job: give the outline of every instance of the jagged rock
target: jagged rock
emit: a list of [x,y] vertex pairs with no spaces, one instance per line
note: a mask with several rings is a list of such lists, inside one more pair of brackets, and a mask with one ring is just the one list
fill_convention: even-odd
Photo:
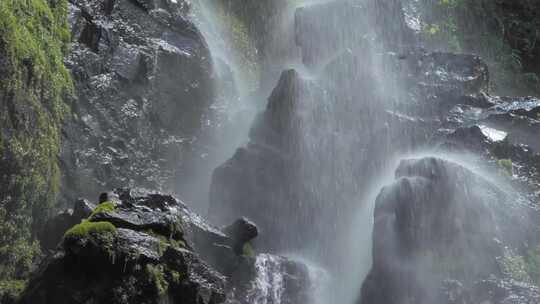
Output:
[[452,133],[447,136],[447,140],[443,143],[443,148],[449,151],[461,151],[465,150],[474,151],[478,151],[482,152],[482,149],[486,149],[486,145],[490,145],[490,138],[488,138],[479,126],[475,125],[467,128],[459,128]]
[[373,266],[362,288],[362,303],[441,303],[439,290],[444,286],[449,278],[458,280],[464,289],[472,288],[475,281],[486,279],[491,275],[502,277],[499,260],[504,254],[505,248],[517,248],[534,239],[539,227],[533,224],[530,214],[531,208],[516,202],[515,194],[507,193],[478,175],[454,163],[434,158],[406,160],[402,161],[396,171],[396,181],[393,185],[385,187],[377,197],[373,241]]
[[258,236],[258,229],[255,223],[252,222],[246,218],[240,218],[230,225],[224,228],[223,231],[235,240],[235,241],[243,243],[250,241]]
[[75,203],[73,209],[73,217],[74,217],[79,221],[84,218],[88,217],[91,213],[95,206],[87,200],[85,199],[78,199]]
[[233,247],[237,254],[242,254],[245,243],[250,241],[258,236],[258,229],[256,225],[252,222],[245,218],[242,218],[237,220],[232,224],[224,228],[223,227],[223,231],[233,239],[234,243]]
[[[378,174],[393,155],[417,149],[427,144],[440,123],[436,108],[447,102],[449,108],[457,103],[458,96],[474,93],[483,98],[487,80],[485,64],[476,57],[443,53],[415,53],[404,59],[389,53],[376,54],[366,46],[364,52],[346,51],[326,65],[321,74],[308,80],[294,70],[284,71],[276,87],[270,96],[266,110],[257,117],[250,132],[250,143],[239,149],[231,159],[214,171],[210,195],[209,215],[216,224],[225,225],[235,220],[237,212],[253,219],[263,231],[277,237],[278,241],[267,239],[264,234],[255,242],[263,248],[276,250],[302,247],[305,240],[316,239],[324,247],[333,249],[336,232],[348,226],[346,217],[352,216],[357,207],[356,202],[348,199],[368,190],[369,180],[358,177]],[[336,207],[344,217],[331,228],[310,224],[311,219],[316,218],[322,222],[334,222]],[[445,91],[455,99],[442,98],[437,102],[424,98],[427,87],[434,94]],[[348,176],[342,184],[335,185],[333,180],[343,180],[343,174]],[[396,90],[387,90],[383,83],[392,86]],[[376,63],[382,62],[385,68],[381,69]],[[403,96],[415,98],[403,101]]]
[[[297,223],[295,215],[291,212],[285,214],[282,210],[300,210],[297,202],[291,200],[297,185],[294,178],[295,171],[298,167],[298,124],[300,120],[295,109],[310,98],[303,98],[302,92],[308,92],[309,83],[300,77],[296,71],[290,70],[283,73],[279,82],[269,99],[266,111],[258,115],[250,132],[251,141],[248,147],[238,149],[233,157],[226,163],[214,171],[210,193],[210,204],[209,215],[212,221],[220,225],[227,225],[237,219],[237,215],[241,214],[255,221],[264,232],[262,243],[268,244],[273,243],[272,247],[260,247],[265,249],[272,248],[279,248],[290,241],[290,228],[293,223]],[[298,223],[298,227],[305,226]],[[304,212],[310,212],[305,208]]]
[[[203,304],[236,303],[251,304],[250,299],[264,299],[271,301],[276,295],[269,290],[279,288],[283,303],[308,303],[307,296],[309,276],[306,266],[283,257],[269,255],[253,256],[242,256],[233,250],[233,245],[239,241],[250,240],[257,236],[256,224],[241,218],[228,231],[235,239],[205,222],[202,218],[188,210],[184,204],[172,196],[141,189],[117,189],[112,192],[103,193],[100,197],[101,204],[92,211],[89,217],[67,231],[55,252],[49,256],[34,275],[18,303],[87,303],[91,301],[98,303],[162,303],[166,298],[169,303],[199,303]],[[79,201],[80,209],[89,206],[89,202]],[[282,276],[280,281],[274,281],[269,276]],[[262,263],[260,259],[272,261],[272,263]],[[55,220],[59,221],[66,216],[62,215]]]
[[60,159],[64,175],[62,197],[64,205],[74,200],[79,195],[88,197],[106,188],[112,188],[117,185],[137,185],[149,188],[173,189],[192,143],[200,128],[201,119],[214,99],[213,68],[210,53],[202,34],[189,19],[189,4],[184,1],[117,0],[113,1],[73,0],[69,6],[71,28],[74,41],[71,52],[66,59],[66,65],[72,72],[78,98],[72,105],[73,115],[65,120]]

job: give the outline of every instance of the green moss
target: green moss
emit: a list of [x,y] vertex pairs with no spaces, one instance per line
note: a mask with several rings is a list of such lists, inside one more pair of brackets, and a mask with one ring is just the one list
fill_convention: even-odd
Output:
[[182,280],[182,276],[180,272],[173,270],[171,270],[170,273],[171,278],[171,282],[172,282],[177,285],[180,284],[181,280]]
[[157,265],[147,264],[145,270],[147,276],[149,281],[154,287],[158,295],[162,296],[166,294],[168,290],[169,284],[165,277],[164,269],[162,265]]
[[[60,173],[58,162],[60,139],[60,128],[63,118],[67,111],[64,99],[74,91],[69,73],[63,64],[63,58],[69,48],[69,30],[67,22],[67,0],[59,0],[51,2],[44,0],[1,0],[0,5],[0,95],[0,164],[0,232],[0,279],[13,277],[22,278],[29,272],[28,259],[32,260],[39,252],[34,249],[33,232],[38,231],[55,202],[60,184]],[[13,253],[22,251],[26,251],[17,257]]]
[[513,164],[511,159],[501,159],[497,161],[497,162],[499,166],[503,171],[504,173],[505,174],[509,176],[513,176]]
[[242,251],[242,255],[247,257],[254,258],[256,255],[255,251],[252,245],[248,242],[246,242],[243,246]]
[[147,233],[159,239],[159,251],[162,255],[169,246],[170,246],[174,248],[186,248],[186,244],[184,240],[175,239],[173,238],[164,236],[151,230],[148,230]]
[[16,299],[22,292],[26,286],[27,282],[28,281],[22,280],[3,280],[5,281],[0,281],[0,301],[4,298]]
[[108,213],[113,211],[116,209],[116,205],[115,203],[110,201],[107,201],[100,204],[94,209],[89,217],[90,218],[99,213]]
[[92,234],[102,234],[107,233],[114,234],[116,231],[116,227],[112,224],[108,222],[92,222],[86,220],[76,225],[67,231],[64,236],[66,238],[83,238],[87,237]]

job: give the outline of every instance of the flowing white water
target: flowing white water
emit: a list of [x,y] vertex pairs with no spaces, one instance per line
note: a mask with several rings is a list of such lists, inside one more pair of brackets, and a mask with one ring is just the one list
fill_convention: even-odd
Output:
[[267,254],[259,254],[256,258],[255,266],[256,274],[255,279],[251,288],[247,295],[247,303],[258,304],[281,304],[284,291],[284,272],[282,262],[282,258]]
[[[362,87],[346,84],[336,96],[315,99],[319,104],[304,103],[299,111],[300,136],[298,144],[302,152],[300,179],[305,189],[299,190],[309,192],[307,204],[314,204],[315,216],[314,235],[320,234],[320,240],[305,240],[304,251],[291,253],[306,257],[326,266],[332,279],[331,288],[322,288],[324,303],[338,303],[351,304],[356,303],[361,284],[371,266],[371,239],[374,201],[379,189],[392,177],[393,163],[382,160],[366,159],[377,154],[390,156],[385,143],[374,142],[375,148],[358,142],[364,140],[373,142],[376,133],[391,127],[380,122],[370,123],[378,117],[363,116],[358,118],[358,113],[369,113],[378,101],[371,97],[381,95],[391,99],[398,95],[396,85],[384,76],[388,73],[383,63],[384,59],[369,48],[363,62],[355,66],[337,66],[336,76],[352,72]],[[227,26],[223,21],[221,10],[213,1],[199,1],[196,12],[199,18],[198,25],[208,42],[218,73],[218,94],[230,97],[218,100],[216,106],[224,116],[225,129],[215,128],[212,155],[206,156],[206,161],[193,188],[200,188],[203,192],[196,201],[201,202],[200,196],[206,196],[212,170],[232,155],[235,149],[246,142],[249,127],[257,110],[262,108],[252,98],[248,98],[250,92],[248,71],[244,70],[239,53],[246,50],[235,49],[234,41],[227,41]],[[261,88],[273,88],[280,71],[292,66],[304,76],[324,86],[335,86],[333,75],[319,75],[326,65],[344,53],[339,52],[332,54],[327,48],[333,41],[310,41],[308,52],[332,55],[313,62],[306,68],[295,44],[295,35],[302,34],[295,31],[295,13],[298,8],[334,1],[319,0],[291,1],[268,33],[271,47],[266,52]],[[283,290],[283,279],[279,261],[271,255],[259,255],[256,262],[257,278],[249,299],[249,303],[274,304],[280,303]],[[341,28],[344,24],[335,16],[324,16],[324,7],[320,19],[315,21],[318,29],[330,33],[340,33],[340,40],[358,36],[355,27]],[[235,99],[222,92],[229,70],[237,95]],[[369,173],[358,173],[357,159],[363,159],[365,170],[370,169]],[[363,28],[362,30],[372,36],[374,30]],[[371,86],[361,83],[371,77]],[[267,95],[263,89],[263,98],[257,97],[264,102]],[[351,18],[345,9],[343,18]],[[349,45],[348,41],[338,41],[344,45]],[[201,211],[200,203],[195,208]]]
[[[237,148],[247,143],[249,127],[257,112],[261,110],[263,104],[251,95],[257,88],[257,81],[253,69],[253,62],[247,63],[245,52],[256,53],[255,47],[248,41],[244,28],[240,34],[232,32],[239,21],[223,8],[218,1],[210,1],[202,0],[193,2],[192,19],[206,40],[212,58],[215,75],[214,89],[216,98],[208,115],[203,124],[203,129],[194,150],[203,152],[195,156],[194,167],[186,174],[190,177],[181,187],[181,193],[187,202],[192,203],[190,207],[202,214],[206,214],[208,207],[208,192],[213,170],[232,156]],[[238,39],[242,40],[243,44],[239,46]],[[242,35],[240,38],[234,35]]]

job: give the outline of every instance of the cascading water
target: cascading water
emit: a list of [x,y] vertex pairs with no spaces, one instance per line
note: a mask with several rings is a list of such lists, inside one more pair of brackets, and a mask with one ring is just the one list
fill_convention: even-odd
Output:
[[201,31],[209,47],[215,72],[214,79],[215,100],[203,124],[203,129],[193,151],[200,154],[194,156],[195,160],[190,172],[190,179],[182,185],[180,190],[187,202],[198,202],[191,207],[202,214],[206,213],[208,206],[208,190],[213,169],[223,162],[234,153],[236,148],[246,143],[250,124],[261,105],[251,96],[258,86],[257,73],[254,69],[255,46],[250,43],[244,28],[235,28],[242,24],[217,1],[194,1],[193,6],[192,19]]
[[256,275],[251,288],[248,292],[247,297],[248,303],[259,304],[281,304],[284,290],[284,281],[282,265],[281,261],[279,257],[266,254],[261,254],[256,257],[255,268]]
[[[216,170],[211,191],[210,214],[218,223],[226,224],[240,213],[255,220],[265,232],[256,242],[256,247],[264,251],[300,257],[314,261],[329,271],[328,287],[320,298],[326,303],[357,303],[361,286],[375,259],[371,252],[374,207],[379,189],[393,181],[394,170],[402,157],[410,153],[425,150],[439,134],[432,129],[441,127],[440,113],[445,106],[438,98],[452,98],[450,93],[466,94],[476,85],[481,88],[485,79],[481,65],[462,69],[454,55],[437,54],[428,56],[416,46],[420,24],[418,1],[408,1],[403,9],[401,1],[358,0],[354,1],[300,1],[285,6],[267,39],[273,47],[266,48],[260,87],[273,87],[275,70],[284,70],[270,96],[266,110],[257,116],[250,132],[250,142],[236,153],[227,163]],[[282,278],[278,264],[268,254],[257,257],[257,280],[249,301],[256,303],[279,303]],[[459,59],[472,66],[478,63],[473,59]],[[293,32],[295,47],[289,43]],[[474,83],[462,85],[465,80]]]
[[[301,52],[296,55],[293,47],[273,48],[292,51],[279,62],[272,62],[272,56],[263,66],[274,68],[282,66],[296,68],[296,72],[284,74],[272,96],[267,111],[276,104],[276,111],[291,111],[290,121],[277,127],[286,127],[286,138],[279,139],[281,147],[273,147],[275,142],[256,143],[262,147],[276,151],[291,162],[286,174],[288,182],[283,189],[274,189],[265,211],[257,210],[243,214],[254,219],[265,228],[271,226],[266,235],[280,253],[303,256],[324,266],[334,278],[332,294],[323,296],[330,302],[354,303],[358,295],[358,288],[370,265],[369,246],[361,245],[370,241],[373,197],[363,198],[373,180],[378,180],[389,165],[388,159],[394,158],[390,137],[396,133],[389,119],[393,115],[385,109],[399,107],[399,83],[389,77],[396,67],[382,63],[387,60],[384,50],[385,44],[399,44],[402,38],[391,30],[375,27],[385,22],[377,16],[378,7],[375,1],[301,1],[288,6],[278,31],[286,31],[285,40],[294,32],[296,46]],[[281,95],[277,90],[281,87],[289,89]],[[389,41],[387,35],[400,38]],[[260,219],[261,213],[266,213],[267,219]],[[283,201],[284,205],[275,205],[277,201]],[[251,134],[257,136],[256,127]],[[311,220],[318,221],[309,226]],[[216,217],[223,215],[219,210]],[[357,269],[351,273],[350,267]]]

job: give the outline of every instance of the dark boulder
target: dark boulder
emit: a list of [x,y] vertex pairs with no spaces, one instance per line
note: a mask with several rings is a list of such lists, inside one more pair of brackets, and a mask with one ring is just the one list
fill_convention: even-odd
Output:
[[249,220],[245,218],[237,219],[234,223],[222,229],[226,234],[231,237],[234,243],[234,249],[237,254],[242,254],[245,243],[246,243],[258,236],[258,228],[254,223]]
[[[92,210],[88,217],[81,220],[65,232],[59,246],[50,254],[30,280],[18,303],[67,303],[71,304],[92,302],[99,303],[193,303],[207,304],[230,303],[249,303],[247,296],[274,302],[276,295],[270,291],[280,289],[279,300],[289,303],[308,303],[309,273],[305,265],[285,258],[266,254],[248,256],[236,253],[233,247],[239,240],[247,241],[257,236],[257,228],[252,222],[242,219],[233,224],[228,231],[234,239],[209,224],[203,219],[189,210],[182,202],[172,196],[141,189],[118,189],[101,196],[102,202]],[[279,281],[272,280],[269,276],[281,276]],[[56,219],[65,221],[65,214]],[[89,205],[82,200],[78,205]]]
[[376,202],[373,242],[373,266],[362,288],[361,303],[442,303],[440,292],[449,280],[457,280],[465,289],[473,287],[475,283],[493,276],[504,277],[500,262],[509,248],[520,248],[535,238],[539,227],[533,223],[530,207],[515,202],[516,193],[507,193],[482,177],[455,163],[435,158],[403,160],[396,171],[396,182],[382,189]]

